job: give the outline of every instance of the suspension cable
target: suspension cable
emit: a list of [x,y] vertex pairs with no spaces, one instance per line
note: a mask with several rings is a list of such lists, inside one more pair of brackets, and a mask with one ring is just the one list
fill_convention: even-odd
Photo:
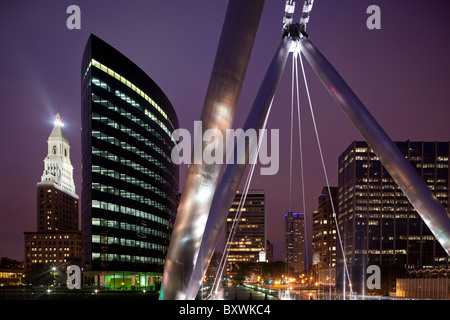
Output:
[[337,219],[334,203],[332,198],[330,186],[326,169],[322,151],[316,123],[314,114],[308,85],[302,59],[301,54],[299,54],[299,58],[301,65],[306,91],[313,122],[314,127],[317,141],[320,154],[321,160],[326,182],[331,204],[336,227],[336,229],[340,245],[341,250],[343,257],[345,272],[349,282],[349,287],[352,294],[353,294],[353,291],[350,277],[346,260],[345,253],[343,247]]
[[[297,113],[298,123],[299,137],[300,159],[301,181],[302,196],[303,208],[304,226],[304,230],[305,236],[304,235],[305,243],[305,249],[306,257],[308,257],[308,246],[306,242],[308,238],[306,212],[306,200],[305,191],[304,172],[302,136],[301,117],[299,94],[298,68],[297,56],[299,53],[296,49],[293,53],[295,60],[296,83],[297,99]],[[307,273],[309,269],[308,259],[307,262],[306,267]]]
[[[295,54],[292,55],[291,86],[291,94],[290,117],[290,145],[289,168],[289,198],[288,213],[292,213],[292,180],[293,173],[292,175],[293,169],[293,131],[294,105],[295,79],[296,81],[295,74]],[[286,268],[285,272],[286,276],[286,279],[289,279],[289,261],[284,268]],[[290,282],[286,281],[287,288],[287,292],[289,292],[289,283]],[[297,80],[298,83],[298,77]]]
[[295,75],[294,68],[295,62],[295,55],[293,55],[292,66],[291,90],[291,105],[290,126],[290,146],[289,179],[289,212],[292,212],[292,170],[293,164],[292,166],[293,156],[293,119],[294,101],[294,97]]

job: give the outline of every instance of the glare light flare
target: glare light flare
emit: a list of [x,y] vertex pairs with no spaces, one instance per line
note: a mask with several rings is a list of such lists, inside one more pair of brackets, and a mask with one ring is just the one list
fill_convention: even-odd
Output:
[[58,113],[55,118],[54,123],[54,125],[60,127],[64,127],[64,124],[60,115],[58,114],[60,113]]

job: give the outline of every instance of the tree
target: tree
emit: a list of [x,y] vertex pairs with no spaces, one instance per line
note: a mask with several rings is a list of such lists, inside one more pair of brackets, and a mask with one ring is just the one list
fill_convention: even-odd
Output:
[[22,265],[22,263],[16,260],[10,259],[7,257],[1,257],[0,260],[0,268],[5,269],[13,269],[20,268]]
[[47,264],[33,264],[30,271],[27,272],[25,277],[24,282],[28,283],[34,286],[48,286],[52,284],[53,284],[55,274],[52,270],[51,266]]

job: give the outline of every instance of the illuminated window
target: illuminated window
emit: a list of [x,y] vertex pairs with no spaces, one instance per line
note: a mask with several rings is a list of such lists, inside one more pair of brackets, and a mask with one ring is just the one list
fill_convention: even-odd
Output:
[[172,125],[172,128],[174,128],[173,125],[167,115],[159,106],[159,105],[144,92],[137,87],[128,80],[104,65],[93,59],[92,59],[90,64],[89,65],[87,71],[92,65],[95,67],[112,76],[122,83],[134,91],[147,101]]

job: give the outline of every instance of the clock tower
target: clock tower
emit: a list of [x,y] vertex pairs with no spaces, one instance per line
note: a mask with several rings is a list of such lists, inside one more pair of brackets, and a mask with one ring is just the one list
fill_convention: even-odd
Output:
[[41,180],[38,184],[43,184],[47,185],[51,183],[68,193],[78,198],[75,194],[75,186],[73,178],[73,167],[70,161],[70,146],[63,129],[64,125],[60,114],[58,113],[55,118],[53,129],[47,141],[48,145],[48,152],[47,156],[44,160],[44,171],[42,175]]
[[77,263],[81,260],[82,239],[78,221],[79,215],[79,198],[76,194],[73,176],[73,167],[70,160],[70,145],[64,132],[62,119],[58,112],[55,118],[53,128],[47,141],[48,145],[47,155],[44,159],[44,170],[40,180],[37,184],[37,232],[25,232],[25,266],[28,271],[35,264],[45,264],[55,268],[72,263]]

